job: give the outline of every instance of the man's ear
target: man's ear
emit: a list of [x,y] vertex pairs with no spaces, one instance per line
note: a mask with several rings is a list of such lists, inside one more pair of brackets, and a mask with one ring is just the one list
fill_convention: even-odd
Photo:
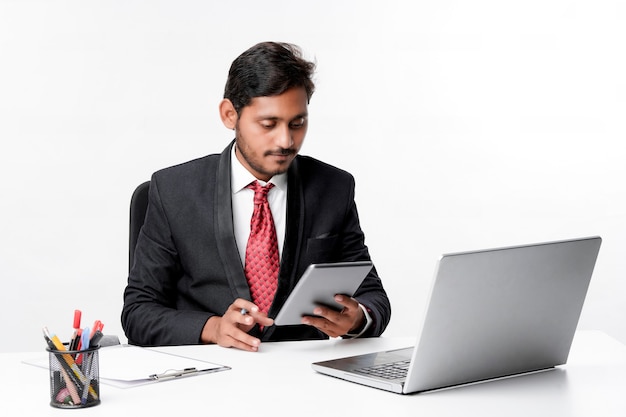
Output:
[[238,115],[232,103],[229,99],[223,99],[220,103],[219,107],[219,111],[221,119],[224,125],[230,130],[234,130],[237,122]]

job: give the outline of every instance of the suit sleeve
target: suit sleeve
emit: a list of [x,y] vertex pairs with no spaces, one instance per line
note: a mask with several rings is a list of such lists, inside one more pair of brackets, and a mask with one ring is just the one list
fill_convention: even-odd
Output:
[[[372,319],[372,324],[361,337],[371,337],[380,336],[385,330],[391,318],[391,304],[382,283],[375,266],[374,266],[354,295],[354,298],[366,308]],[[356,205],[353,200],[350,210],[346,219],[346,226],[344,242],[344,249],[349,254],[348,259],[359,260],[370,259],[369,252],[365,243],[365,238],[359,223]]]
[[[373,320],[372,324],[361,337],[371,337],[380,336],[386,328],[390,320],[391,314],[391,305],[380,278],[374,266],[353,297],[366,308]],[[352,178],[346,213],[344,218],[342,235],[342,258],[348,261],[371,260],[367,246],[365,244],[365,237],[360,225],[356,204],[354,198],[354,181]]]
[[148,207],[144,224],[139,235],[135,252],[135,260],[128,277],[128,283],[124,293],[124,302],[121,319],[122,325],[130,343],[147,346],[195,344],[200,343],[200,337],[204,324],[213,314],[199,311],[178,310],[176,304],[177,283],[181,275],[181,265],[166,213],[159,194],[159,179],[153,175],[151,181]]

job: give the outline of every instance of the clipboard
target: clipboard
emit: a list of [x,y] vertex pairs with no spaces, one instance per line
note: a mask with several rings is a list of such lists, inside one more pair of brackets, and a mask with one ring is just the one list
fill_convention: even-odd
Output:
[[[99,373],[100,383],[123,389],[186,377],[196,376],[230,370],[230,367],[222,365],[147,348],[130,345],[117,345],[99,349]],[[48,370],[49,362],[48,356],[31,360],[24,360],[23,363]]]
[[346,262],[311,264],[307,268],[273,321],[276,326],[301,324],[301,320],[304,315],[314,316],[313,311],[316,306],[322,305],[339,310],[343,307],[334,301],[334,296],[338,294],[353,295],[373,267],[373,263],[369,261],[357,261],[353,262]]
[[153,383],[167,381],[179,378],[196,376],[219,372],[232,369],[230,367],[222,365],[142,347],[127,345],[121,345],[100,350],[99,365],[101,383],[115,386],[119,388],[128,388]]

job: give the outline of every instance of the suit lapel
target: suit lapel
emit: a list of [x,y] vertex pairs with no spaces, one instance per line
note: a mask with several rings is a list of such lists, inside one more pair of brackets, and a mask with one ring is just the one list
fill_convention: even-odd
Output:
[[215,229],[217,233],[216,237],[218,249],[231,290],[235,298],[243,298],[250,299],[250,293],[239,254],[234,235],[232,208],[231,171],[231,151],[235,141],[232,141],[221,154],[217,172],[215,201],[218,202],[214,205],[215,215]]
[[[292,163],[288,171],[287,200],[287,209],[286,218],[285,237],[279,273],[279,279],[278,286],[273,303],[268,313],[269,317],[275,317],[287,298],[294,286],[298,278],[297,275],[299,256],[301,249],[303,237],[302,233],[304,229],[304,200],[298,166],[298,157],[296,157]],[[261,336],[262,340],[270,340],[273,334],[277,329],[276,325],[265,328]]]
[[296,281],[297,266],[299,262],[299,254],[301,253],[302,237],[302,233],[304,229],[304,198],[298,166],[298,157],[296,157],[289,168],[288,173],[287,209],[285,235],[285,241],[283,251],[283,258],[281,264],[280,277],[287,286],[288,291],[290,292]]
[[280,267],[278,286],[274,301],[269,312],[269,316],[275,316],[285,301],[298,279],[297,275],[299,258],[301,252],[302,238],[302,234],[304,222],[304,201],[298,167],[298,157],[296,157],[292,163],[288,171],[286,224],[285,231],[285,237]]

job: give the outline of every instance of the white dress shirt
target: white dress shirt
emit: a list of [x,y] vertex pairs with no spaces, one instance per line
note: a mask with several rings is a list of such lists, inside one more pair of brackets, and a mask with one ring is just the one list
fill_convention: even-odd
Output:
[[[247,243],[250,233],[250,224],[254,206],[254,191],[245,187],[257,179],[240,163],[235,154],[235,146],[233,146],[231,154],[231,176],[232,204],[234,233],[242,264],[245,268],[245,255]],[[274,187],[268,192],[268,200],[270,207],[276,230],[279,255],[279,259],[282,259],[282,254],[285,234],[286,220],[287,174],[278,174],[271,178],[269,182],[273,183]],[[265,186],[266,182],[258,180],[261,185]]]

